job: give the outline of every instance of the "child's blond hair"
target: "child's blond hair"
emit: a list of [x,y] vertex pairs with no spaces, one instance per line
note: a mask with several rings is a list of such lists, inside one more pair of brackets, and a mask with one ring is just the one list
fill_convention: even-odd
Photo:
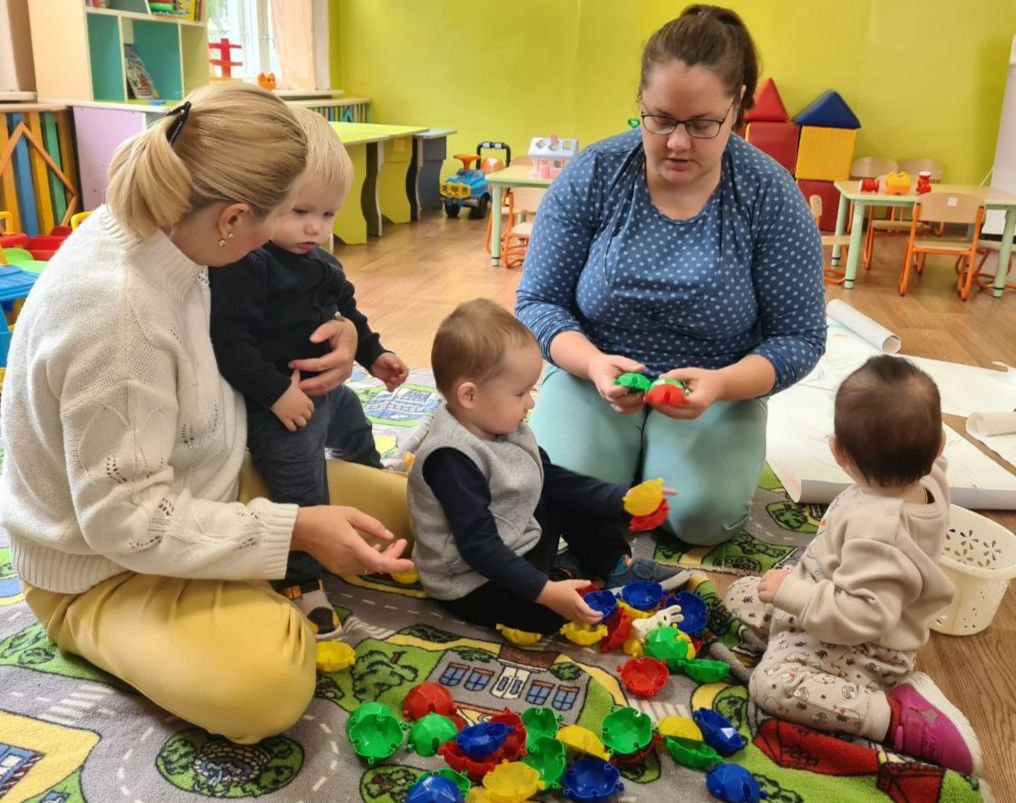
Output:
[[295,113],[307,139],[306,176],[321,181],[336,193],[341,207],[349,190],[353,176],[353,164],[337,133],[323,116],[306,108],[296,108]]
[[496,375],[501,369],[505,355],[511,348],[538,347],[536,339],[528,329],[508,311],[490,299],[480,298],[461,304],[440,323],[432,348],[431,361],[437,387],[447,401],[453,399],[458,385],[464,381],[482,382]]
[[[123,226],[140,238],[174,227],[186,216],[218,202],[248,204],[255,219],[263,219],[286,199],[294,181],[305,167],[307,139],[289,107],[279,98],[256,87],[238,82],[214,83],[196,91],[188,97],[190,105],[182,125],[179,114],[169,114],[119,147],[110,164],[107,200],[112,212]],[[179,127],[171,144],[169,134],[175,127]]]

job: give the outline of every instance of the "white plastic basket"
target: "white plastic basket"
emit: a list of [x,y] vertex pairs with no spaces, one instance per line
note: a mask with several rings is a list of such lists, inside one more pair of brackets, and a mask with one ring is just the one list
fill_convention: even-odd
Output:
[[1010,580],[1016,576],[1016,535],[1004,527],[978,514],[951,504],[949,526],[940,566],[955,586],[955,595],[949,607],[931,628],[948,635],[970,635],[984,630],[991,622],[1006,592]]

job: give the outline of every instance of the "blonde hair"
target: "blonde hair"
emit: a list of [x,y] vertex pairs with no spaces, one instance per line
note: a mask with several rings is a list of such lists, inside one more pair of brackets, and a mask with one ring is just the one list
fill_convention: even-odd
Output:
[[305,167],[306,137],[290,108],[281,99],[256,87],[235,81],[206,86],[189,95],[190,109],[172,144],[167,137],[173,127],[180,122],[178,115],[167,115],[121,146],[110,163],[107,202],[120,224],[142,239],[161,229],[170,229],[187,215],[219,202],[247,204],[257,220],[265,217],[285,200],[295,179]]
[[440,323],[432,348],[431,363],[437,387],[446,400],[453,398],[457,386],[463,381],[482,382],[496,375],[501,369],[505,355],[511,348],[538,347],[535,337],[521,322],[505,309],[489,299],[481,298],[461,304]]
[[323,116],[306,108],[295,108],[294,112],[307,138],[306,176],[324,183],[338,195],[341,208],[352,182],[353,174],[352,162],[337,133]]

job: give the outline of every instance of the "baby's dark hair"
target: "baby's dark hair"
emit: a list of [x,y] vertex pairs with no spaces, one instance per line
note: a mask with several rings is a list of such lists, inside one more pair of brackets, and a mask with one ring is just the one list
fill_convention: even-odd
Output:
[[931,377],[906,359],[882,355],[873,357],[847,377],[839,387],[835,401],[834,424],[835,435],[841,449],[851,459],[869,483],[889,487],[909,485],[929,473],[940,449],[943,431],[939,390]]

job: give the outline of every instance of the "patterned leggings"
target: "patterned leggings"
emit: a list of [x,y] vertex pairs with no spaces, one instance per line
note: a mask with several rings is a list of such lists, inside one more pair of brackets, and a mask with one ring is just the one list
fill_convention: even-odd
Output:
[[819,642],[794,623],[796,618],[758,599],[758,577],[743,577],[732,583],[725,597],[730,611],[767,644],[766,651],[751,675],[748,688],[756,705],[775,716],[814,728],[863,736],[883,742],[889,725],[889,708],[885,692],[904,681],[913,670],[916,652],[892,650],[873,643],[846,646]]

